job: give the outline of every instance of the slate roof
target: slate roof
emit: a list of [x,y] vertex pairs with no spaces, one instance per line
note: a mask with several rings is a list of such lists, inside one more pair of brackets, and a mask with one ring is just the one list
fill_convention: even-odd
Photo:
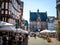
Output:
[[36,21],[37,19],[37,14],[33,12],[31,12],[30,15],[30,20],[32,21]]
[[41,20],[42,21],[46,21],[47,19],[47,13],[45,12],[38,12],[40,13],[36,12],[30,12],[30,21],[37,21],[38,15],[40,16]]

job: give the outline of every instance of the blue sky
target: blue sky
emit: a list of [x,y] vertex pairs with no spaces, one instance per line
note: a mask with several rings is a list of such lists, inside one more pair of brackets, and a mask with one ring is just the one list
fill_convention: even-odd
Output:
[[30,19],[29,15],[30,17],[30,11],[33,12],[37,12],[37,9],[39,9],[39,12],[46,12],[47,10],[47,15],[50,16],[55,16],[56,18],[56,0],[22,0],[24,3],[24,8],[23,12],[24,10],[23,14],[23,18],[27,20],[28,20],[29,23],[29,17]]

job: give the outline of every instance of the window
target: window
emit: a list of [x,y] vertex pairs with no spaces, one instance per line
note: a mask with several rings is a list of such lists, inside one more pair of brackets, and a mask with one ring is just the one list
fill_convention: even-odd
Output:
[[10,12],[12,9],[12,5],[13,4],[9,3],[9,8]]
[[1,14],[4,14],[4,11],[2,9]]
[[4,1],[2,4],[2,8],[4,8]]
[[4,22],[4,17],[2,19]]
[[5,16],[5,20],[6,22],[6,18]]
[[5,14],[8,14],[8,11],[5,11]]
[[9,12],[9,16],[11,14],[10,10]]
[[6,1],[6,5],[5,8],[8,9],[8,3]]

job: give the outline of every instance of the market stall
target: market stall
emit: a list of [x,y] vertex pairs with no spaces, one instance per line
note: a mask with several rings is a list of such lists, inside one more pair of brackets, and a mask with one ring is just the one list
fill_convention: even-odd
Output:
[[13,33],[16,29],[14,25],[6,22],[0,21],[0,35],[8,35]]
[[28,35],[28,31],[24,30],[20,28],[18,28],[16,32],[21,33],[27,33]]
[[1,34],[0,35],[12,35],[10,34],[14,33],[15,29],[16,30],[13,26],[7,26],[9,27],[5,26],[7,27],[0,27],[0,32]]
[[14,25],[6,22],[0,21],[0,27],[12,26]]
[[46,30],[48,29],[41,31],[40,34],[42,36],[47,36],[47,35],[51,37],[56,37],[56,31],[54,30],[50,31],[52,30]]

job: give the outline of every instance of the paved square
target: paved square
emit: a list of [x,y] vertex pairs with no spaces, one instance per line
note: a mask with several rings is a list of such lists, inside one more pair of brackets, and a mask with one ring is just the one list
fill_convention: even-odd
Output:
[[57,41],[49,43],[48,44],[47,40],[46,40],[42,38],[38,38],[37,36],[36,40],[34,37],[29,37],[29,40],[28,45],[60,45],[60,42],[55,42]]

